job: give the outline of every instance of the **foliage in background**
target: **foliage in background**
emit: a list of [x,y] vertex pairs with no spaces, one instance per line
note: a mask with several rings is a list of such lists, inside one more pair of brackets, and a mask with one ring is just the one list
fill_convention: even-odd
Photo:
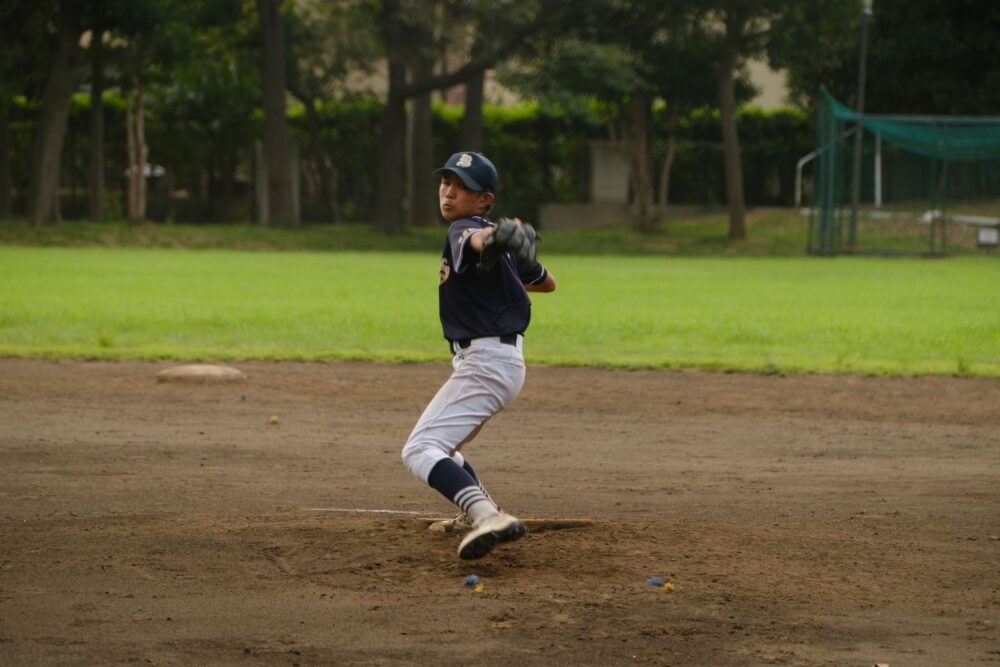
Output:
[[[770,64],[774,69],[787,71],[790,101],[803,109],[814,110],[818,104],[820,85],[836,90],[843,100],[853,102],[857,96],[858,60],[862,2],[845,2],[841,0],[811,0],[807,2],[786,3],[786,10],[770,32],[768,52]],[[877,4],[880,14],[884,3],[880,0]]]
[[[387,46],[374,20],[379,7],[405,6],[419,24],[404,23],[402,63],[409,71],[405,97],[413,96],[415,55],[460,57],[489,52],[491,41],[507,36],[541,35],[542,53],[561,39],[575,40],[583,57],[589,48],[625,48],[624,58],[578,59],[579,63],[612,68],[579,73],[615,87],[633,74],[656,70],[654,95],[672,112],[684,107],[684,116],[711,93],[711,70],[722,62],[713,45],[723,16],[749,17],[737,65],[752,53],[767,54],[772,64],[789,72],[791,102],[809,110],[821,83],[850,105],[856,94],[860,30],[860,2],[821,0],[805,3],[746,0],[719,2],[628,0],[572,4],[553,0],[514,4],[503,0],[408,0],[404,3],[344,0],[336,3],[289,2],[291,30],[297,30],[290,68],[315,79],[300,89],[307,113],[297,132],[312,138],[302,143],[307,212],[314,220],[373,219],[375,178],[351,173],[385,163],[368,148],[368,164],[338,161],[344,145],[316,137],[341,131],[309,120],[312,109],[340,100],[346,71],[385,57]],[[104,78],[108,88],[127,92],[129,79],[143,78],[150,87],[150,127],[153,162],[164,165],[190,197],[152,204],[153,219],[244,220],[249,216],[248,180],[252,145],[262,132],[252,101],[259,92],[257,28],[252,0],[153,0],[137,3],[91,0],[75,3],[52,0],[9,0],[0,7],[0,179],[0,217],[24,212],[31,149],[54,42],[53,28],[63,14],[72,15],[85,62],[61,67],[80,92],[95,84],[97,56],[89,30],[99,28],[108,51]],[[867,107],[871,113],[995,114],[998,107],[1000,7],[982,0],[877,1],[869,38]],[[527,148],[558,153],[556,163],[543,156],[545,176],[526,175],[521,166],[510,200],[527,209],[573,185],[563,147],[543,142],[530,147],[519,137],[493,137],[488,142],[512,147],[512,159]],[[675,167],[680,201],[722,202],[713,145],[696,148],[697,160]],[[87,130],[78,108],[63,154],[62,189],[78,195],[85,185]],[[777,165],[743,159],[749,204],[771,203],[779,180],[780,199],[787,204],[791,165],[779,178],[758,176]],[[111,191],[121,190],[124,148],[121,109],[107,110],[105,165]],[[658,169],[672,155],[669,114],[666,135],[661,117],[652,148]],[[433,77],[419,95],[473,79]],[[413,174],[425,174],[427,150],[423,141]],[[796,140],[788,147],[796,159],[813,146],[799,147]],[[123,209],[120,197],[110,203],[113,218]],[[642,50],[643,67],[625,67]],[[563,127],[558,124],[541,129],[543,139]],[[579,105],[565,103],[562,112],[571,115]],[[409,43],[419,32],[434,39]],[[573,135],[563,142],[568,147],[583,135]],[[80,217],[71,199],[69,217]],[[511,50],[528,57],[530,47]],[[684,184],[698,170],[699,182]],[[707,20],[684,23],[693,16]]]
[[[246,159],[261,118],[255,107],[233,109],[242,119],[220,126],[207,111],[224,99],[211,97],[212,81],[248,102],[245,77],[251,75],[222,60],[197,72],[205,79],[205,96],[178,98],[167,89],[151,101],[148,128],[151,162],[165,167],[173,182],[154,178],[150,184],[148,218],[155,221],[242,222],[250,219],[251,180]],[[578,201],[585,191],[584,152],[588,142],[607,136],[598,110],[582,107],[567,113],[534,104],[511,107],[485,107],[485,150],[503,170],[499,208],[537,220],[538,207],[545,203]],[[754,206],[792,204],[795,161],[815,147],[810,118],[797,110],[762,111],[749,106],[739,115],[749,204]],[[342,165],[337,171],[338,202],[345,222],[371,222],[374,208],[376,168],[375,151],[381,103],[371,97],[318,105],[324,149]],[[712,205],[725,201],[717,112],[698,108],[681,119],[677,132],[679,139],[671,189],[671,202]],[[86,218],[86,167],[89,97],[76,95],[71,112],[63,162],[63,216],[68,219]],[[462,108],[437,105],[434,110],[435,160],[441,164],[459,142]],[[121,213],[125,149],[121,133],[107,133],[110,213]],[[15,173],[23,177],[33,128],[31,111],[23,100],[14,106],[12,132]],[[288,110],[292,134],[304,157],[311,153],[305,108],[298,105]],[[304,182],[303,220],[329,221],[318,187],[310,191],[308,180]],[[660,106],[654,113],[653,161],[661,165],[665,154],[666,110]],[[113,94],[104,95],[109,128],[123,126],[124,103]],[[220,178],[220,166],[235,167],[229,180]],[[185,192],[183,197],[167,197],[171,185]],[[14,214],[22,210],[15,201]]]
[[[997,115],[1000,110],[1000,4],[981,0],[875,0],[869,29],[867,61],[866,112],[879,114],[964,115]],[[821,84],[846,105],[856,108],[861,34],[861,1],[812,0],[786,3],[787,10],[773,32],[769,52],[772,65],[788,70],[792,102],[810,110],[816,109]]]
[[875,2],[875,13],[872,18],[867,76],[866,111],[870,113],[997,115],[1000,110],[1000,4],[978,0],[953,0],[949,2],[902,2],[898,1]]

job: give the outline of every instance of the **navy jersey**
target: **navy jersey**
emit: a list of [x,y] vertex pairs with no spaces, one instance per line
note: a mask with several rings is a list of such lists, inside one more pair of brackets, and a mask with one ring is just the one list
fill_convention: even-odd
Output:
[[531,303],[524,285],[542,284],[549,274],[539,263],[531,267],[518,267],[516,260],[507,252],[491,271],[481,275],[476,268],[480,256],[468,246],[470,234],[495,225],[488,218],[480,216],[456,220],[450,225],[443,253],[440,272],[439,307],[444,337],[450,341],[524,333],[530,324]]

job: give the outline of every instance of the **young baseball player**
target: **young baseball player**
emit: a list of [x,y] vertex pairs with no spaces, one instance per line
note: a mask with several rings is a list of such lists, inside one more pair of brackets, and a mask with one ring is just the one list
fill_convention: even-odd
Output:
[[500,179],[491,160],[473,151],[453,154],[436,174],[440,175],[439,198],[440,211],[449,227],[440,267],[439,308],[443,332],[453,355],[453,373],[423,412],[402,451],[403,462],[414,475],[458,506],[460,514],[436,527],[440,530],[469,530],[457,549],[461,559],[481,559],[498,544],[520,538],[527,530],[517,518],[500,510],[486,491],[473,467],[460,451],[492,416],[512,402],[522,387],[525,375],[523,343],[532,312],[528,292],[551,292],[557,287],[553,276],[535,260],[536,236],[532,228],[518,219],[493,221],[489,218]]

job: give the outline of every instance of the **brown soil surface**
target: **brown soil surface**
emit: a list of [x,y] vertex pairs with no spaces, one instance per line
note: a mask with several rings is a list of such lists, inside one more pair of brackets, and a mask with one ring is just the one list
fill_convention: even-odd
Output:
[[[1000,663],[1000,381],[939,378],[792,377],[531,367],[522,395],[465,450],[502,506],[528,520],[566,520],[568,525],[538,523],[527,537],[471,564],[454,557],[458,537],[428,532],[421,517],[449,514],[449,505],[405,471],[398,451],[424,406],[447,376],[447,365],[236,363],[247,376],[245,384],[193,385],[156,382],[155,375],[169,364],[52,362],[0,359],[0,664],[466,665],[513,664],[839,665],[928,665]],[[674,585],[673,592],[646,583],[654,575]],[[481,577],[481,591],[462,583],[471,572]]]

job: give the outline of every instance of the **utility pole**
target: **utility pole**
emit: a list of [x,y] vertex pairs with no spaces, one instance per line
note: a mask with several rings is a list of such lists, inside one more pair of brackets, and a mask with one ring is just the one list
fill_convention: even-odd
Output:
[[[852,252],[856,250],[860,192],[862,138],[863,130],[860,119],[856,126],[854,148],[852,178],[852,202],[848,249]],[[857,103],[857,113],[863,117],[864,111],[868,28],[873,11],[873,0],[862,0],[862,32],[860,50]]]

